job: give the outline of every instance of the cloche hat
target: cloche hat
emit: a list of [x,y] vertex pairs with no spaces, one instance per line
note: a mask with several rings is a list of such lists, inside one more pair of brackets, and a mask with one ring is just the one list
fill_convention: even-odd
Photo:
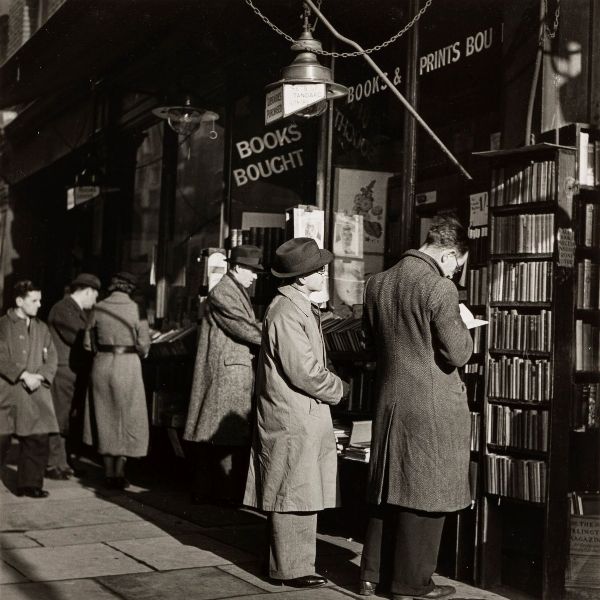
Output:
[[311,238],[299,237],[287,241],[277,248],[274,264],[271,270],[272,274],[279,278],[289,278],[304,275],[318,270],[333,260],[333,255],[330,251],[319,248],[315,240]]

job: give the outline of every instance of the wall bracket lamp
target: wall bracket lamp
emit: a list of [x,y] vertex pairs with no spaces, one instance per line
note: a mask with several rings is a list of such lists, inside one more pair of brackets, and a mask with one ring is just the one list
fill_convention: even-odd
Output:
[[220,118],[218,114],[212,111],[195,107],[193,99],[190,95],[186,95],[179,104],[165,105],[153,109],[153,114],[166,121],[171,128],[179,135],[188,136],[195,132],[205,122],[214,122]]

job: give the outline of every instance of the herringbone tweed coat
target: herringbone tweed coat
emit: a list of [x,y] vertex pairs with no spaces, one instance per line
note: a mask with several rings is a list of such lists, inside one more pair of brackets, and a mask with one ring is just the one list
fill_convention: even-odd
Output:
[[261,338],[261,325],[256,319],[247,293],[228,273],[215,286],[208,295],[205,315],[201,325],[192,387],[184,436],[187,441],[208,442],[220,445],[246,445],[250,443],[250,417],[254,375],[252,362],[254,350],[258,351]]
[[447,512],[463,509],[471,500],[468,478],[470,446],[470,418],[465,389],[456,370],[468,361],[472,352],[472,337],[460,317],[457,288],[443,274],[433,259],[418,250],[407,251],[394,267],[369,279],[365,288],[365,330],[377,357],[377,395],[369,476],[368,497],[371,503],[388,503],[408,508],[431,512]]

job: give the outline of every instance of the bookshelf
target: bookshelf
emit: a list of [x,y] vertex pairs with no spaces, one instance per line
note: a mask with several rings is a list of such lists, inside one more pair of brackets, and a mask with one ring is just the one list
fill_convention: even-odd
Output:
[[574,334],[573,389],[570,420],[570,462],[569,466],[570,510],[570,540],[566,578],[566,594],[569,599],[590,598],[600,595],[600,544],[597,539],[600,526],[600,420],[599,398],[600,390],[600,131],[580,124],[560,131],[565,136],[574,137],[578,152],[578,176],[580,191],[574,200],[574,215],[576,230],[574,306]]
[[[482,524],[479,537],[481,581],[485,587],[506,586],[547,600],[564,597],[564,579],[569,535],[567,494],[569,490],[569,419],[573,380],[575,321],[574,292],[578,274],[573,253],[569,255],[566,243],[559,247],[558,239],[572,239],[577,216],[575,212],[577,161],[576,148],[545,143],[528,147],[479,153],[490,160],[488,259],[484,278],[487,285],[488,336],[485,363],[485,390],[482,409],[484,437],[482,445]],[[473,293],[480,298],[484,290],[478,289]]]

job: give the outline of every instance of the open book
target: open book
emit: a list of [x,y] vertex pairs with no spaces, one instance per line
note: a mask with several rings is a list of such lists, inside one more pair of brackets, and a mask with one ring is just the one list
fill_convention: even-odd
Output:
[[462,303],[459,303],[460,314],[463,321],[469,330],[480,326],[488,324],[488,321],[480,319],[475,318],[474,316],[467,306]]

